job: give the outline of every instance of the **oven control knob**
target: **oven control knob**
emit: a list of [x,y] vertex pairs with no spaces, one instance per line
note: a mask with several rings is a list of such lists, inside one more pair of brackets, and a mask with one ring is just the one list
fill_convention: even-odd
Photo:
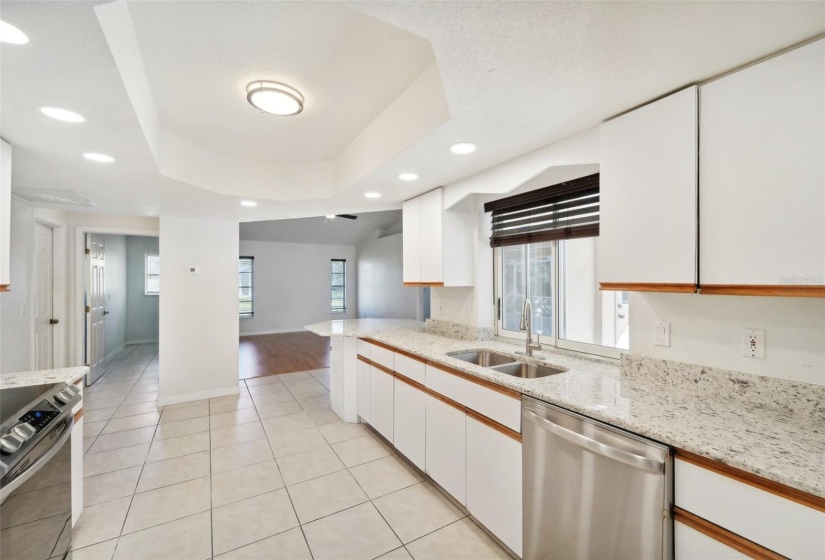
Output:
[[16,426],[12,429],[12,433],[19,439],[22,441],[26,441],[35,435],[36,431],[34,427],[27,423],[21,423]]
[[23,442],[14,435],[10,434],[0,438],[0,451],[9,454],[14,452],[19,449]]
[[66,390],[63,390],[55,395],[55,400],[60,404],[66,404],[70,402],[73,396],[74,395]]

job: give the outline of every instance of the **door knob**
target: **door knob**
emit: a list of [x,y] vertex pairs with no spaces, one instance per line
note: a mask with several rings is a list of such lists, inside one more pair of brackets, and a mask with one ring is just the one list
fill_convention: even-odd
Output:
[[52,325],[55,325],[59,323],[59,320],[54,318],[53,318],[48,322]]
[[105,311],[104,310],[103,315],[107,315],[111,312],[108,311]]

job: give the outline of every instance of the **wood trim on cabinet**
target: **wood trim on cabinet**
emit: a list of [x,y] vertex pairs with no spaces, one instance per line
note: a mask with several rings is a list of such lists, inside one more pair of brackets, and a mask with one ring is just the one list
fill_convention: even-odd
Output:
[[479,422],[513,439],[520,443],[522,442],[522,435],[470,409],[466,409],[466,414],[470,417]]
[[11,291],[11,287],[10,284],[0,284],[0,292],[7,292]]
[[463,405],[457,402],[430,389],[425,387],[425,393],[442,402],[466,414],[468,409]]
[[84,409],[82,407],[81,409],[77,411],[74,415],[74,420],[73,418],[74,423],[76,423],[83,417],[84,413]]
[[426,387],[420,383],[413,380],[395,371],[395,378],[400,381],[414,388],[426,393],[427,391]]
[[675,454],[676,458],[762,490],[817,510],[825,513],[825,498],[813,495],[752,473],[747,472],[742,470],[684,450],[677,449]]
[[370,360],[369,365],[391,376],[395,375],[394,371],[376,362]]
[[444,282],[403,282],[403,285],[409,287],[444,287]]
[[433,361],[427,360],[427,365],[428,365],[445,372],[462,378],[466,380],[480,385],[515,399],[521,399],[521,393],[513,389],[507,388],[492,382],[460,371],[445,365]]
[[357,357],[358,360],[370,365],[372,365],[372,361],[362,355],[358,354]]
[[682,523],[719,542],[752,558],[762,560],[786,560],[786,557],[776,553],[758,544],[691,513],[674,505],[673,514],[674,520]]
[[736,285],[702,284],[699,289],[699,293],[710,295],[726,295],[759,296],[800,297],[825,298],[825,285]]
[[368,343],[402,355],[409,358],[426,364],[426,359],[403,350],[394,347],[389,345],[369,338],[364,339]]
[[623,291],[646,292],[693,293],[696,291],[696,285],[691,283],[631,283],[609,282],[602,282],[600,285],[600,290],[607,291]]

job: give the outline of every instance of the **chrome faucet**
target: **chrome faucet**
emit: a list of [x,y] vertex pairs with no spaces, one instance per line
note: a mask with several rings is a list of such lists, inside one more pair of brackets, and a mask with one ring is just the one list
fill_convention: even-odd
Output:
[[532,339],[532,307],[529,299],[525,299],[522,310],[519,329],[526,332],[526,347],[524,352],[517,352],[518,354],[522,354],[528,357],[533,357],[533,350],[542,350],[540,342],[540,334],[537,333],[535,344]]

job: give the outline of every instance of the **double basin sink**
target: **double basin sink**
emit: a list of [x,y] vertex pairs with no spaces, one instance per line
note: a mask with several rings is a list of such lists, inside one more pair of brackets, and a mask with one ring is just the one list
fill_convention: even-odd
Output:
[[481,350],[449,355],[452,357],[470,363],[491,369],[514,377],[527,378],[540,378],[558,374],[567,371],[566,369],[520,361],[510,356],[496,352]]

